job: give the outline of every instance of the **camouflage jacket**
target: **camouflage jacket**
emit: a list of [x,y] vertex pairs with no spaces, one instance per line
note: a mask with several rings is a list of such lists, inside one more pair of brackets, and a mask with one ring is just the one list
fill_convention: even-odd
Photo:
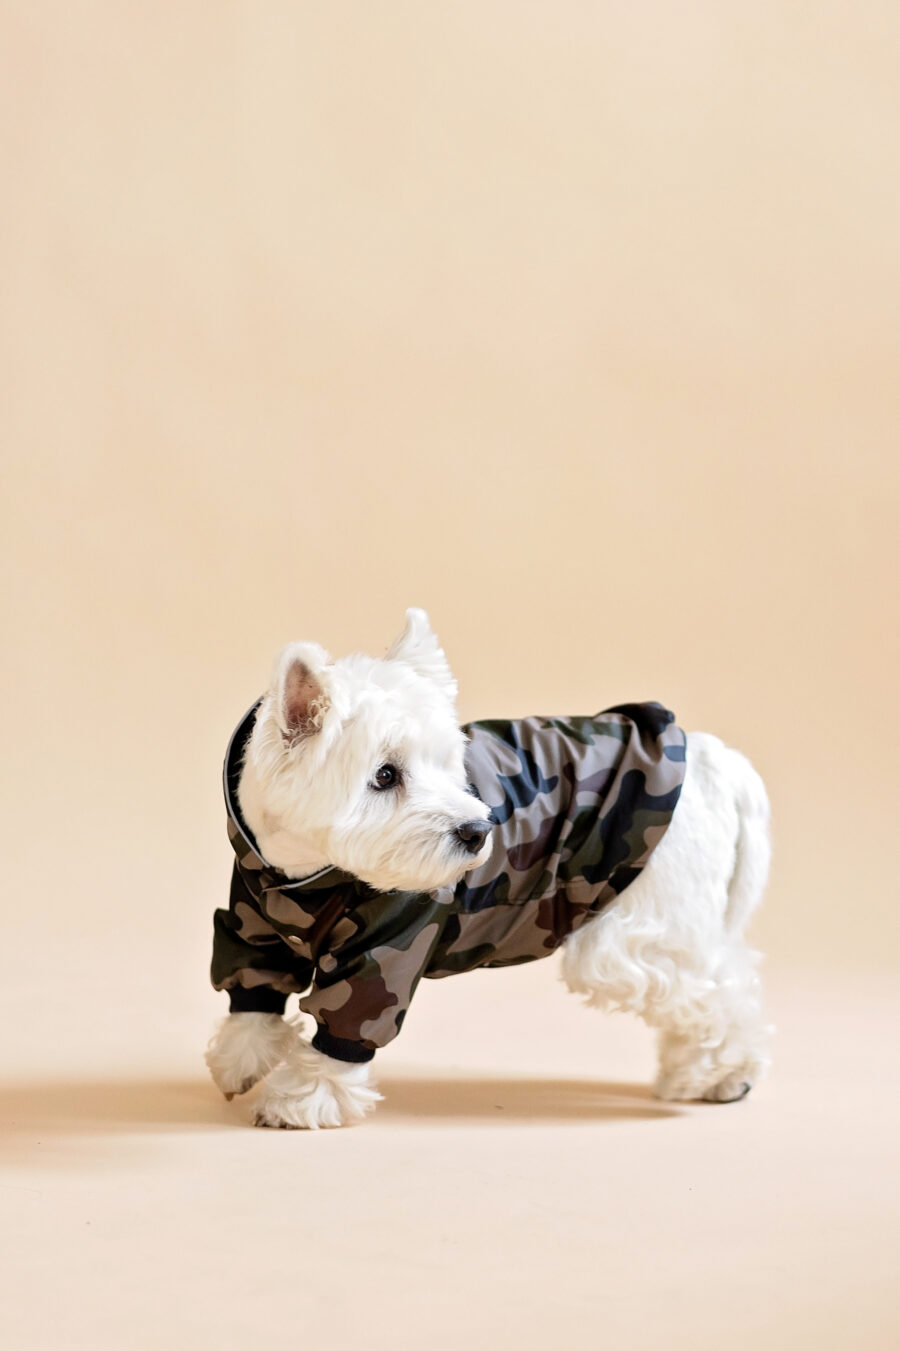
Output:
[[428,893],[378,892],[333,866],[296,881],[266,863],[238,810],[237,792],[242,756],[259,705],[249,711],[231,738],[223,771],[229,835],[235,854],[229,908],[216,910],[212,974],[214,987],[230,991],[231,1011],[283,1012],[288,993],[301,993],[300,1008],[318,1024],[313,1046],[343,1061],[366,1061],[397,1035],[420,977],[441,977],[478,968],[512,965],[548,955],[574,930],[613,901],[640,872],[668,826],[680,794],[685,770],[685,739],[670,713],[656,703],[617,706],[593,717],[547,718],[479,722],[468,725],[467,769],[473,789],[491,808],[493,847],[490,859],[453,886]]

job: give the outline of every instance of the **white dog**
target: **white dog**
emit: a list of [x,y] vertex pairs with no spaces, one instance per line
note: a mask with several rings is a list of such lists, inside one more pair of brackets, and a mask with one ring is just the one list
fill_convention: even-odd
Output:
[[[622,705],[594,716],[456,724],[454,679],[424,611],[411,609],[404,632],[382,660],[357,654],[334,662],[317,644],[294,643],[281,652],[269,691],[238,725],[224,764],[229,833],[236,854],[229,909],[216,911],[212,983],[230,992],[231,1011],[210,1043],[206,1063],[228,1098],[266,1077],[255,1115],[257,1125],[308,1128],[343,1125],[363,1117],[380,1097],[370,1081],[371,1058],[398,1033],[419,979],[530,960],[562,947],[565,981],[593,1007],[633,1010],[659,1031],[659,1097],[729,1102],[746,1094],[768,1064],[756,964],[742,933],[765,885],[769,861],[768,803],[762,781],[745,758],[710,734],[683,734],[659,704]],[[292,992],[317,1025],[311,1043],[282,1014]]]

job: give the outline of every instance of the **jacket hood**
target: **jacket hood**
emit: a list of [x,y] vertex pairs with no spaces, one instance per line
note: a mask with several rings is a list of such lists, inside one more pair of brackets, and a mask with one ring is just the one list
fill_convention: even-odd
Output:
[[228,743],[223,770],[223,789],[226,807],[228,836],[238,863],[252,891],[256,894],[268,890],[289,891],[326,891],[347,883],[362,884],[354,877],[331,864],[301,879],[293,879],[265,859],[252,832],[241,814],[238,798],[238,788],[244,756],[262,699],[254,703],[241,720]]

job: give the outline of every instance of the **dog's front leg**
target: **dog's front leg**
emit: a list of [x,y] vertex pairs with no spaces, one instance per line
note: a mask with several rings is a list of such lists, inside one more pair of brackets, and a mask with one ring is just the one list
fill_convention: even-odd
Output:
[[345,1062],[329,1057],[302,1040],[298,1040],[283,1064],[270,1075],[266,1081],[254,1114],[254,1124],[258,1126],[297,1129],[316,1129],[346,1125],[360,1120],[372,1110],[381,1097],[370,1081],[370,1064]]
[[296,1027],[283,1019],[279,1013],[249,1012],[229,1013],[219,1025],[207,1048],[205,1059],[213,1079],[227,1099],[246,1092],[285,1058],[299,1038]]

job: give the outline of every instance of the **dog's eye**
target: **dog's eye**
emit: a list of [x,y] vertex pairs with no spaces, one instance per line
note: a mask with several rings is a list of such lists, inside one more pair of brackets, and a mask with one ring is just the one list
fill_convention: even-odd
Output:
[[397,785],[400,780],[400,775],[397,767],[389,763],[385,763],[375,773],[373,781],[373,786],[379,790],[383,790],[391,788]]

